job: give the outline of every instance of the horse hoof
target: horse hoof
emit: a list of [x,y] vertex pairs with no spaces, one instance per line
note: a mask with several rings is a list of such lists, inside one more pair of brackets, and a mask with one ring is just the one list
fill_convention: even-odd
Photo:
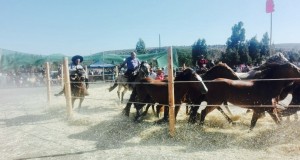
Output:
[[142,119],[141,117],[136,117],[134,120],[134,122],[139,123],[143,120]]
[[196,119],[194,118],[190,118],[188,121],[189,124],[195,124],[196,123]]
[[146,116],[147,114],[147,112],[144,112],[140,115],[142,116]]
[[158,120],[154,123],[157,124],[163,124],[168,122],[168,119],[163,119],[165,118]]
[[122,113],[124,115],[128,117],[129,117],[129,112],[125,110],[123,110]]

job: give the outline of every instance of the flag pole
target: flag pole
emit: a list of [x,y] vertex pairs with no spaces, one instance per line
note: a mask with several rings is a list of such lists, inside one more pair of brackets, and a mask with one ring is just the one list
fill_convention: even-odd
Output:
[[270,18],[270,55],[274,54],[272,52],[272,13],[271,11]]

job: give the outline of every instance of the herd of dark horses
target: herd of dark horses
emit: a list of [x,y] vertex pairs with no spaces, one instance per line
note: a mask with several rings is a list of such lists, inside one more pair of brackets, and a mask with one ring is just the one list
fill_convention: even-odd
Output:
[[[181,72],[177,74],[174,78],[175,120],[182,103],[186,103],[190,108],[189,123],[198,123],[204,126],[205,116],[215,109],[219,110],[229,122],[233,122],[228,115],[219,107],[223,104],[227,105],[228,102],[236,106],[253,110],[253,113],[250,125],[250,131],[254,128],[258,119],[267,111],[276,124],[280,124],[282,116],[287,116],[296,113],[300,108],[297,106],[300,102],[300,69],[296,66],[288,61],[281,53],[272,57],[264,64],[250,71],[248,75],[241,78],[226,64],[220,63],[211,68],[206,72],[200,75],[190,68],[186,68]],[[146,62],[142,62],[134,82],[131,84],[132,88],[132,92],[122,114],[129,116],[131,106],[134,105],[136,112],[134,120],[138,122],[143,121],[143,109],[146,104],[158,104],[157,108],[164,107],[164,113],[163,118],[157,121],[159,123],[164,122],[168,122],[169,118],[168,109],[169,100],[167,80],[155,80],[148,77],[150,69],[150,65]],[[292,94],[292,100],[289,106],[280,107],[278,102],[286,98],[288,94]],[[200,114],[200,120],[197,115],[200,105],[205,100],[207,104]]]
[[[206,101],[208,105],[201,111],[199,123],[203,126],[206,115],[215,109],[221,111],[228,121],[232,122],[229,116],[228,117],[219,105],[230,103],[234,105],[253,110],[253,114],[250,125],[250,131],[254,128],[259,117],[266,112],[270,114],[275,123],[280,124],[280,117],[290,115],[295,113],[300,109],[294,105],[299,105],[300,87],[298,80],[300,77],[300,69],[296,66],[288,61],[281,55],[277,55],[277,60],[278,58],[284,59],[284,63],[270,62],[254,69],[249,75],[246,80],[241,80],[235,72],[228,66],[222,63],[216,65],[200,76],[190,68],[185,69],[185,70],[177,75],[174,80],[175,106],[175,117],[176,117],[182,103],[186,103],[191,106],[189,121],[191,123],[197,123],[197,113],[201,102]],[[152,104],[157,103],[161,106],[168,106],[168,89],[166,80],[161,81],[148,78],[143,78],[141,79],[136,79],[136,84],[128,102],[124,110],[124,114],[129,116],[130,107],[133,102],[135,102],[136,114],[134,120],[137,121],[142,121],[142,109],[145,104],[150,103]],[[293,96],[291,103],[292,107],[278,107],[278,102],[286,97],[290,92]],[[168,107],[165,107],[164,116],[160,121],[164,121],[167,122],[169,117],[168,112]]]

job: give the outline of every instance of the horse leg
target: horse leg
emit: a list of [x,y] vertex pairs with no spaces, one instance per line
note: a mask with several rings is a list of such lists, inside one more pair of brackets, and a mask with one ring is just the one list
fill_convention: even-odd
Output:
[[186,105],[186,115],[190,115],[190,112],[189,107],[190,106]]
[[157,105],[156,108],[156,116],[159,117],[160,117],[160,113],[163,112],[164,112],[164,106],[162,105]]
[[127,90],[126,86],[121,94],[121,103],[123,103],[124,96],[128,89]]
[[155,116],[159,117],[159,115],[156,115],[157,111],[155,109],[155,105],[153,104],[151,105],[152,111],[155,115]]
[[165,106],[158,104],[157,108],[157,110],[159,110],[161,109],[158,109],[158,107],[161,108],[159,107],[164,107],[164,114],[163,118],[158,120],[154,123],[159,124],[165,123],[169,121],[169,106]]
[[[230,124],[235,124],[231,118],[226,114],[220,106],[216,108],[222,113],[222,114]],[[228,107],[227,108],[229,111]]]
[[135,122],[141,122],[142,120],[143,108],[144,104],[134,104],[134,105],[136,109],[136,115],[134,119]]
[[119,100],[120,100],[120,93],[121,92],[117,91],[117,95]]
[[197,119],[197,112],[200,106],[190,106],[190,114],[189,118],[188,123],[195,124]]
[[268,109],[267,111],[270,115],[273,120],[274,120],[276,124],[280,124],[280,120],[277,113],[276,109],[275,108],[273,109]]
[[265,111],[261,111],[253,110],[253,115],[251,121],[250,127],[250,131],[252,131],[255,126],[257,121],[261,116],[264,112]]
[[117,81],[116,80],[113,86],[112,86],[108,89],[109,91],[110,92],[115,89],[118,85]]
[[84,97],[83,97],[79,99],[81,100],[80,101],[78,107],[79,111],[81,108],[81,106],[84,99]]
[[146,116],[148,112],[148,110],[152,104],[147,104],[145,111],[142,113],[142,116]]
[[[226,101],[222,104],[224,104],[225,108],[230,115],[232,116],[233,115],[228,106],[228,102]],[[218,110],[219,110],[219,109],[218,108]],[[222,113],[222,112],[221,111],[221,113]]]
[[129,116],[130,110],[132,103],[131,102],[135,101],[137,93],[136,94],[136,89],[134,88],[130,96],[129,100],[126,105],[127,106],[123,109],[122,113],[126,116]]
[[[208,107],[207,107],[201,111],[200,124],[202,127],[204,124],[204,122],[205,118],[209,112],[213,111],[216,107],[217,109],[217,106],[210,106]],[[208,103],[207,105],[209,105]]]

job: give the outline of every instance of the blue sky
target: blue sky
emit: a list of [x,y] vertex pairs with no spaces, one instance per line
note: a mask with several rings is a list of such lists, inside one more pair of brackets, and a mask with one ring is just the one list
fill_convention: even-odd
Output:
[[[256,36],[259,42],[265,32],[270,33],[270,14],[265,13],[265,8],[266,0],[0,0],[0,48],[35,54],[44,54],[61,53],[67,55],[81,54],[86,55],[102,51],[125,49],[134,49],[139,38],[143,39],[147,47],[158,47],[159,33],[161,37],[161,45],[166,46],[191,45],[199,38],[206,40],[207,45],[220,44],[226,44],[227,39],[231,34],[231,28],[240,21],[242,21],[246,30],[246,40]],[[300,43],[300,11],[299,13],[300,0],[274,0],[275,6],[275,11],[273,14],[273,26],[272,43]]]

